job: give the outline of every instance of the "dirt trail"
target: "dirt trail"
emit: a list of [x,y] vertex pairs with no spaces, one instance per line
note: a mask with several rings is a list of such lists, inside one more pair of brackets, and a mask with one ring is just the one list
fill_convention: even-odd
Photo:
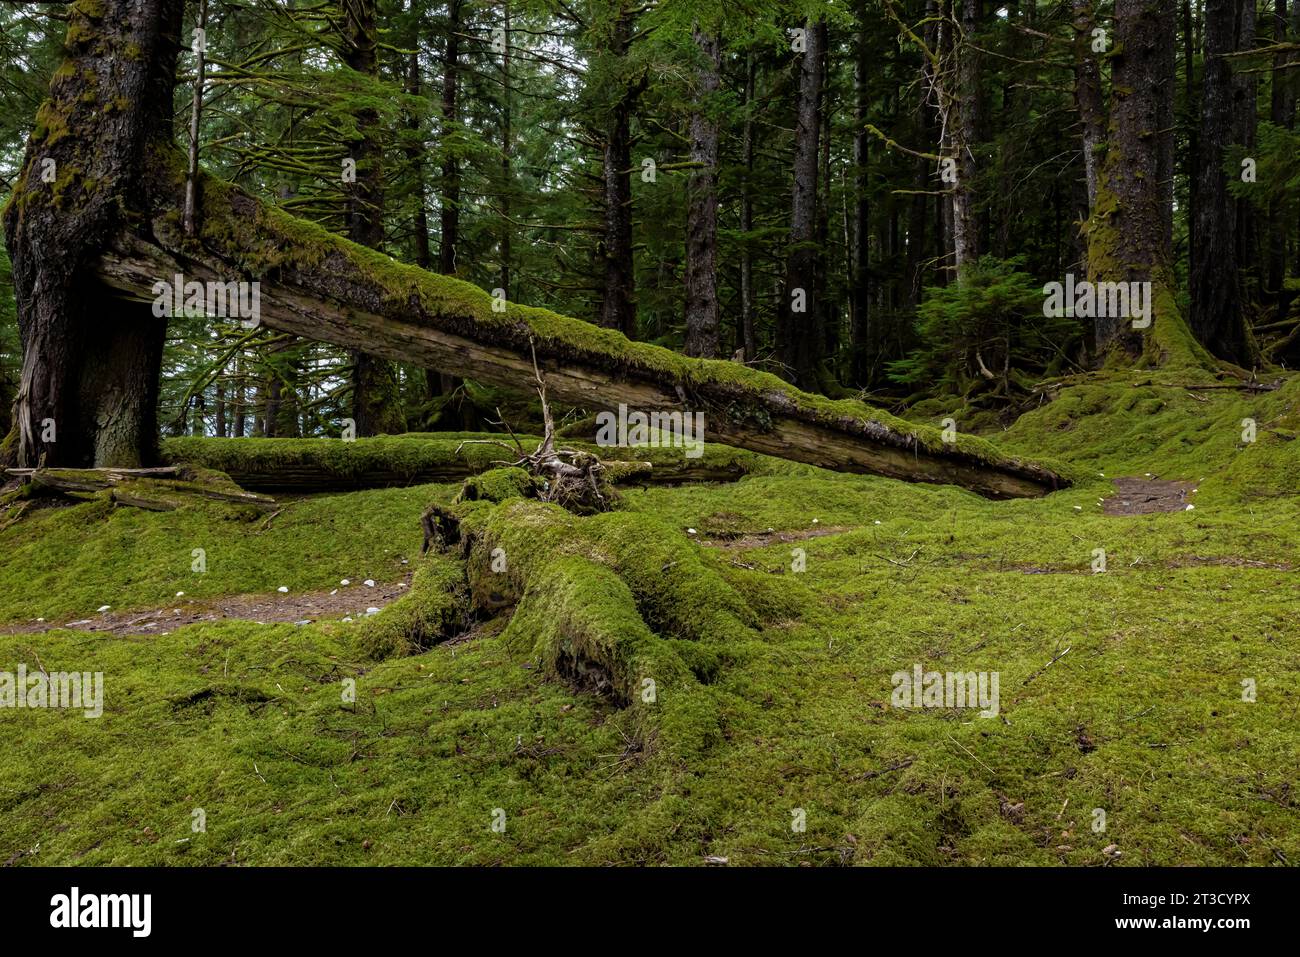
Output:
[[0,634],[18,634],[39,633],[61,628],[124,636],[165,634],[180,627],[200,622],[233,619],[265,623],[305,623],[363,617],[371,607],[381,609],[395,601],[409,588],[410,575],[404,581],[378,584],[372,587],[356,582],[327,591],[241,595],[202,600],[178,599],[174,604],[150,610],[110,611],[67,621],[55,622],[31,622],[0,626]]
[[1191,503],[1188,496],[1196,490],[1197,483],[1183,480],[1171,481],[1140,477],[1124,477],[1114,479],[1115,493],[1103,500],[1103,513],[1112,516],[1124,516],[1185,511]]
[[722,534],[702,535],[698,538],[702,546],[727,549],[750,549],[778,543],[787,543],[834,535],[855,530],[856,526],[816,526],[808,529],[780,532],[775,531],[726,535]]

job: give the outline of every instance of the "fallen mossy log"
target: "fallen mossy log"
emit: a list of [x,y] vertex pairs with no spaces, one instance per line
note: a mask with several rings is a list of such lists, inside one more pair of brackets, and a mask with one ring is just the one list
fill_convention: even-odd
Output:
[[117,504],[155,511],[171,511],[201,501],[253,507],[261,511],[271,511],[277,506],[274,498],[240,489],[225,476],[208,470],[178,467],[138,469],[97,468],[89,469],[11,468],[3,470],[5,475],[24,480],[30,495],[60,494],[78,498],[96,498],[104,495]]
[[[203,467],[225,473],[242,488],[269,493],[309,494],[425,484],[458,482],[496,467],[505,454],[500,448],[464,444],[468,440],[503,438],[500,434],[468,433],[445,438],[435,434],[366,438],[345,442],[340,439],[290,439],[177,437],[162,440],[163,461]],[[663,484],[734,481],[769,468],[772,460],[725,446],[707,446],[701,458],[685,459],[679,450],[635,447],[606,449],[585,443],[565,443],[600,456],[606,461],[611,481],[623,484]]]
[[984,441],[962,436],[945,442],[938,430],[908,423],[855,401],[835,401],[803,393],[777,377],[733,362],[694,359],[543,309],[502,302],[470,284],[399,263],[277,209],[210,175],[200,177],[201,227],[198,237],[186,237],[181,222],[185,182],[183,157],[172,148],[154,146],[144,171],[149,221],[116,236],[97,263],[98,274],[110,286],[141,301],[153,302],[159,285],[177,275],[198,282],[260,281],[260,321],[272,328],[509,388],[522,388],[533,379],[533,349],[554,398],[578,407],[703,414],[708,439],[839,471],[874,473],[907,480],[960,485],[991,498],[1034,497],[1071,484],[1051,468],[1004,455]]

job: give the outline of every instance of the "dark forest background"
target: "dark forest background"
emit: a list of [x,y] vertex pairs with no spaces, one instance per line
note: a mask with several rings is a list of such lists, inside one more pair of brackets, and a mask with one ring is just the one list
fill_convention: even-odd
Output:
[[[997,417],[1014,415],[1040,380],[1104,363],[1114,345],[1083,319],[1043,317],[1043,284],[1089,274],[1088,222],[1106,204],[1096,179],[1117,144],[1116,104],[1148,99],[1161,127],[1139,131],[1158,151],[1166,236],[1140,239],[1166,247],[1180,313],[1212,353],[1247,370],[1300,363],[1300,138],[1295,124],[1300,75],[1300,0],[1007,0],[852,0],[848,2],[647,2],[643,0],[215,0],[187,7],[187,36],[204,20],[208,54],[200,140],[203,166],[305,218],[411,263],[694,355],[748,362],[827,395],[857,394],[894,409],[936,396]],[[509,398],[448,371],[410,367],[266,329],[174,317],[164,359],[160,420],[165,434],[296,436],[336,434],[343,417],[355,418],[360,434],[482,427]],[[1,4],[0,9],[0,193],[12,185],[66,34],[62,4]],[[0,435],[5,432],[22,362],[7,258],[0,252]],[[1149,44],[1156,69],[1139,84],[1114,77],[1110,60],[1125,42]],[[175,101],[178,144],[187,148],[194,56],[184,53]],[[342,175],[346,158],[356,158],[357,183]],[[956,162],[957,183],[944,178],[945,159]]]

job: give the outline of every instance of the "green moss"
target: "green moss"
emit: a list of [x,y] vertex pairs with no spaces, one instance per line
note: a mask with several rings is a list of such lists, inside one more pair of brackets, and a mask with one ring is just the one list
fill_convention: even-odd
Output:
[[[339,439],[226,439],[183,437],[163,439],[162,453],[166,462],[199,465],[237,476],[269,476],[278,470],[314,471],[339,483],[370,481],[389,484],[408,484],[414,481],[454,481],[469,472],[485,472],[511,454],[494,443],[509,437],[479,433],[413,434],[364,438],[346,442]],[[800,468],[782,460],[708,443],[702,456],[690,464],[709,472],[725,475],[755,474]],[[567,441],[565,446],[598,455],[607,462],[626,460],[650,463],[668,469],[682,466],[681,450],[661,447],[598,448],[592,443]],[[611,470],[614,481],[649,478],[643,469],[631,467]],[[541,437],[520,435],[519,439],[526,449],[535,448]]]
[[353,641],[364,657],[376,660],[415,653],[451,637],[468,623],[464,568],[456,562],[437,556],[420,561],[409,591],[394,603],[374,615],[363,618],[352,627]]
[[[151,608],[186,597],[337,587],[340,577],[392,580],[415,567],[412,595],[354,627],[207,622],[146,639],[92,640],[73,630],[0,637],[0,667],[103,671],[107,683],[103,719],[38,709],[8,712],[12,760],[0,767],[1,856],[16,863],[79,864],[309,864],[699,864],[710,854],[741,864],[1102,865],[1112,843],[1122,865],[1267,865],[1300,858],[1300,829],[1287,796],[1300,737],[1292,717],[1300,668],[1293,653],[1300,522],[1300,379],[1272,392],[1195,389],[1215,380],[1202,370],[1128,369],[1079,378],[994,440],[1000,455],[1058,455],[1087,480],[1048,499],[990,502],[960,490],[788,466],[723,484],[625,489],[620,512],[583,519],[525,498],[452,503],[460,482],[296,500],[269,524],[236,521],[216,507],[155,514],[98,503],[33,510],[11,525],[0,502],[0,611],[4,620],[91,616],[98,605]],[[912,668],[1000,673],[1000,716],[893,706],[891,675]],[[1193,512],[1107,517],[1097,504],[1117,476],[1146,474],[1196,481]],[[463,577],[518,604],[449,643],[408,642],[407,622],[435,620]],[[454,558],[420,564],[418,514],[432,500],[457,510],[480,545],[463,569]],[[190,572],[191,548],[207,547],[208,573]],[[579,662],[592,686],[608,675],[609,694],[580,690]],[[1092,573],[1093,549],[1107,550],[1108,571]],[[1241,419],[1257,421],[1256,442],[1243,442]],[[190,830],[195,808],[206,811],[207,833]],[[807,831],[791,831],[792,810],[805,810]],[[507,813],[505,833],[491,831],[494,808]],[[1242,680],[1256,681],[1257,701],[1242,701]],[[1093,832],[1093,808],[1106,811],[1106,831]],[[490,568],[493,547],[503,548],[505,570]]]
[[73,6],[73,10],[86,18],[94,20],[102,20],[107,15],[102,0],[75,0]]
[[540,486],[540,482],[522,468],[511,467],[494,469],[467,479],[456,501],[480,501],[501,502],[511,498],[535,497]]
[[68,135],[68,128],[64,114],[53,107],[49,100],[38,108],[35,120],[34,139],[44,143],[46,147],[52,146]]

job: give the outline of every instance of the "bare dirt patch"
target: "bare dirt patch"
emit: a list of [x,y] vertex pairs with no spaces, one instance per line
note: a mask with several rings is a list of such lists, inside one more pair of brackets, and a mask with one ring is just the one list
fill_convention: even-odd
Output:
[[1163,480],[1138,477],[1124,477],[1114,479],[1115,493],[1103,500],[1103,513],[1110,516],[1126,516],[1184,511],[1190,503],[1189,496],[1196,488],[1196,483],[1184,480]]
[[750,533],[727,536],[719,536],[705,540],[701,540],[700,544],[707,546],[728,549],[741,549],[756,548],[773,544],[794,542],[840,534],[849,531],[853,531],[853,527],[841,526],[818,526],[798,531]]
[[176,603],[158,609],[98,613],[92,616],[60,623],[36,622],[0,626],[0,634],[38,633],[60,628],[128,636],[164,634],[183,626],[202,622],[232,619],[265,623],[306,623],[364,617],[370,608],[381,609],[401,597],[409,588],[409,575],[405,581],[379,584],[369,588],[359,582],[328,591],[242,595],[199,601],[178,598]]

